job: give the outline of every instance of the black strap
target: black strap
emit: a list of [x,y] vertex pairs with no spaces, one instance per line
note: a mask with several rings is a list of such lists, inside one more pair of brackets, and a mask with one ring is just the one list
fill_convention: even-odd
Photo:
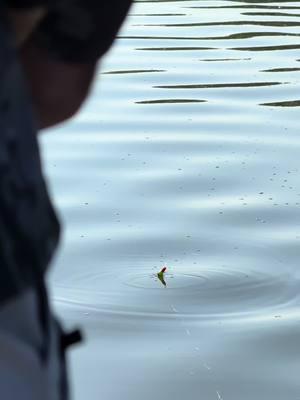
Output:
[[80,330],[79,329],[75,329],[75,330],[68,332],[69,333],[63,332],[61,334],[61,349],[64,351],[71,346],[80,342],[83,340],[82,334]]

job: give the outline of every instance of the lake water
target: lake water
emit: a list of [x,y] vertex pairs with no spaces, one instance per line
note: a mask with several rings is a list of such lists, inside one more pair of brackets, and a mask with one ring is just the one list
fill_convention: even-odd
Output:
[[[91,96],[80,114],[71,122],[42,136],[41,143],[46,175],[64,227],[63,239],[49,278],[55,308],[67,326],[82,325],[87,340],[70,355],[74,400],[200,400],[300,400],[300,151],[300,1],[241,1],[237,0],[183,1],[161,1],[142,1],[135,3],[114,47],[102,62]],[[165,278],[167,286],[163,286],[155,275],[165,264],[168,268]]]

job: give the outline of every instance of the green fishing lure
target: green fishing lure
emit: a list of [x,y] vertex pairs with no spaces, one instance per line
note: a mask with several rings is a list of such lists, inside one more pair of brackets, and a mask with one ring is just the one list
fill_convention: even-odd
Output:
[[159,280],[165,287],[167,286],[164,278],[164,275],[167,269],[166,267],[163,267],[160,272],[157,273],[157,276]]

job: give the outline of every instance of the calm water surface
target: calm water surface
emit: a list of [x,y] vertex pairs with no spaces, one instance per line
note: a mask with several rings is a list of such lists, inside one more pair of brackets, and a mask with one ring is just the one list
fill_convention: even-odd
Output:
[[[107,400],[300,400],[300,390],[300,61],[300,1],[167,1],[137,1],[115,45],[101,64],[91,98],[78,117],[69,124],[42,136],[41,145],[49,185],[64,226],[63,240],[49,278],[55,307],[67,325],[81,324],[86,332],[86,344],[72,353],[71,362],[74,400]],[[156,274],[165,264],[168,268],[165,289],[156,278]]]

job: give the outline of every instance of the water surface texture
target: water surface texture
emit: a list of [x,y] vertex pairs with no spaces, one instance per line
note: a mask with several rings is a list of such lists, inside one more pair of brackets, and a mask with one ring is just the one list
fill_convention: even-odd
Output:
[[[86,333],[86,343],[71,354],[71,366],[74,400],[81,400],[300,400],[300,124],[300,1],[218,1],[136,1],[113,49],[102,61],[91,96],[79,116],[70,123],[43,135],[41,143],[46,175],[64,227],[62,243],[49,278],[55,308],[68,326],[81,325]],[[166,287],[158,280],[156,274],[163,266],[167,266]]]

